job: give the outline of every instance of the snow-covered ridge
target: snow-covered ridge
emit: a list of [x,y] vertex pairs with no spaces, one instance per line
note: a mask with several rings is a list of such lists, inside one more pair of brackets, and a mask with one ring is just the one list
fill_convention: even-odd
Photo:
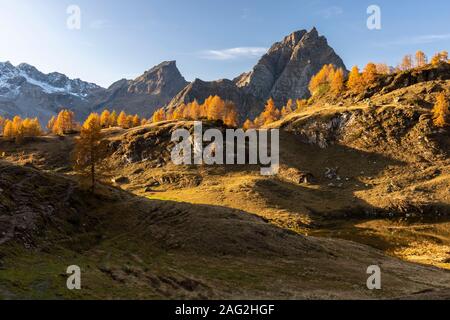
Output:
[[38,87],[44,92],[48,94],[66,94],[76,96],[81,98],[85,98],[93,91],[102,88],[95,84],[86,82],[79,79],[70,79],[63,74],[55,72],[48,74],[44,74],[31,65],[23,63],[17,66],[13,66],[10,62],[0,63],[0,97],[13,98],[20,94],[22,88],[27,85]]

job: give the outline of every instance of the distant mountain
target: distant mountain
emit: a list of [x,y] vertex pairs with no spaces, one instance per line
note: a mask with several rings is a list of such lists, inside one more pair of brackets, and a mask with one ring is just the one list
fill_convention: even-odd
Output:
[[104,89],[92,83],[85,82],[78,79],[70,79],[65,75],[58,73],[45,74],[41,72],[34,67],[25,63],[15,66],[8,62],[4,63],[0,63],[0,115],[11,117],[15,115],[20,115],[24,117],[39,117],[40,121],[45,121],[52,115],[59,111],[62,106],[72,109],[80,116],[84,116],[88,113],[90,104],[90,97],[96,94]]
[[82,120],[92,111],[101,112],[104,108],[120,110],[146,117],[151,116],[156,109],[162,107],[173,107],[196,100],[201,102],[211,95],[219,95],[223,98],[232,101],[237,105],[241,118],[253,117],[260,113],[267,99],[272,96],[279,107],[288,102],[286,100],[309,97],[308,86],[311,77],[321,69],[324,64],[331,64],[346,69],[342,60],[328,44],[326,38],[320,35],[315,28],[310,31],[303,30],[294,32],[279,42],[275,43],[256,65],[251,72],[245,73],[232,80],[225,79],[207,82],[197,79],[190,83],[185,80],[178,69],[175,61],[162,62],[134,80],[121,79],[106,89],[91,83],[85,82],[78,79],[73,80],[60,73],[44,74],[28,64],[21,64],[15,67],[10,62],[0,63],[0,115],[11,117],[16,114],[26,117],[39,117],[42,124],[64,107],[75,111],[78,120]]
[[166,61],[152,68],[134,80],[129,80],[123,79],[115,83],[96,97],[93,102],[93,109],[99,111],[105,108],[120,110],[124,110],[128,113],[136,113],[142,116],[147,117],[151,116],[155,110],[168,104],[188,83],[182,76],[177,67],[175,61]]
[[184,88],[188,83],[182,76],[176,66],[176,61],[167,61],[154,67],[134,80],[121,79],[106,89],[94,84],[82,81],[78,79],[73,80],[62,74],[58,73],[44,74],[31,65],[25,64],[14,66],[10,62],[0,63],[0,115],[10,117],[17,115],[24,117],[38,117],[43,125],[51,116],[56,114],[63,108],[74,110],[78,120],[83,120],[91,111],[100,111],[104,108],[123,110],[129,113],[135,113],[147,117],[151,116],[156,109],[164,106],[170,102],[180,90]]
[[239,108],[242,117],[254,116],[262,110],[264,103],[268,98],[272,97],[278,106],[284,105],[289,98],[295,99],[309,97],[308,87],[311,77],[315,74],[326,64],[332,64],[340,68],[347,70],[342,60],[328,44],[326,38],[318,34],[314,27],[310,32],[303,30],[294,32],[281,41],[274,44],[267,53],[259,61],[252,71],[241,75],[232,81],[224,80],[205,82],[197,79],[181,91],[170,104],[171,107],[197,99],[201,102],[210,95],[217,94],[224,98],[234,101]]

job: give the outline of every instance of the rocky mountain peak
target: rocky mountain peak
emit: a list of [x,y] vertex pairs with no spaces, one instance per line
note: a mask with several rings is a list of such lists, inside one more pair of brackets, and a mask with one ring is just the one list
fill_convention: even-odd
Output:
[[251,72],[244,73],[233,80],[224,82],[216,81],[211,82],[195,81],[176,96],[168,106],[172,107],[195,100],[202,101],[210,95],[219,95],[226,99],[233,100],[238,107],[241,117],[253,117],[260,113],[265,101],[271,96],[279,107],[283,106],[289,99],[297,99],[309,97],[308,87],[311,77],[319,71],[326,64],[332,64],[340,68],[346,69],[342,60],[328,44],[326,38],[320,35],[316,28],[309,31],[305,30],[296,31],[284,37],[282,41],[274,43],[266,54],[261,58]]
[[129,80],[123,79],[114,83],[103,93],[96,98],[94,102],[94,110],[100,111],[105,108],[123,110],[129,113],[136,113],[145,117],[150,117],[155,110],[166,105],[184,88],[189,84],[183,77],[178,69],[175,61],[165,61],[148,70],[134,80]]
[[300,31],[296,31],[285,37],[281,43],[276,43],[280,46],[289,47],[295,47],[301,40],[306,33],[307,35],[307,31],[305,30],[298,30]]
[[276,43],[266,55],[262,57],[251,73],[246,76],[247,80],[239,79],[242,88],[248,93],[262,100],[272,97],[278,105],[282,105],[286,103],[288,98],[297,99],[307,97],[309,93],[308,86],[311,77],[319,71],[324,64],[333,64],[337,67],[347,70],[342,60],[328,44],[325,37],[320,36],[316,28],[308,32],[304,30],[294,32],[285,38],[282,42]]
[[145,72],[140,76],[131,82],[128,91],[131,93],[143,93],[157,95],[162,93],[173,96],[179,92],[182,88],[188,84],[188,83],[181,74],[176,65],[176,61],[165,61]]

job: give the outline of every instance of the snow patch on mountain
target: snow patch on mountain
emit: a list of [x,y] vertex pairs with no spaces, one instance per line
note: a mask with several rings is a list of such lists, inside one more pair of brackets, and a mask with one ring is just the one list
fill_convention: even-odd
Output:
[[82,81],[79,79],[70,79],[63,74],[57,73],[44,74],[31,65],[25,64],[21,64],[16,67],[9,62],[1,63],[0,61],[0,97],[7,98],[14,98],[20,95],[22,89],[26,84],[38,87],[46,94],[64,94],[76,96],[84,99],[94,90],[102,88],[94,84]]

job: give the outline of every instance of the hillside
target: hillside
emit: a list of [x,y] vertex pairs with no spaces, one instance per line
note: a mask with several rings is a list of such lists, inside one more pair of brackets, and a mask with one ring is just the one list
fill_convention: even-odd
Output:
[[[0,184],[2,192],[0,254],[1,259],[0,286],[0,298],[238,298],[366,298],[404,296],[425,291],[443,289],[450,279],[450,274],[437,269],[410,264],[385,256],[380,252],[368,247],[340,240],[329,240],[303,236],[274,226],[248,213],[219,206],[204,206],[170,201],[150,200],[106,186],[95,197],[85,193],[71,179],[1,162],[0,169],[3,178]],[[380,264],[386,273],[385,280],[390,286],[381,294],[365,290],[365,268],[375,262]],[[79,264],[84,273],[83,280],[86,286],[82,293],[75,293],[65,290],[64,269],[74,263]]]

